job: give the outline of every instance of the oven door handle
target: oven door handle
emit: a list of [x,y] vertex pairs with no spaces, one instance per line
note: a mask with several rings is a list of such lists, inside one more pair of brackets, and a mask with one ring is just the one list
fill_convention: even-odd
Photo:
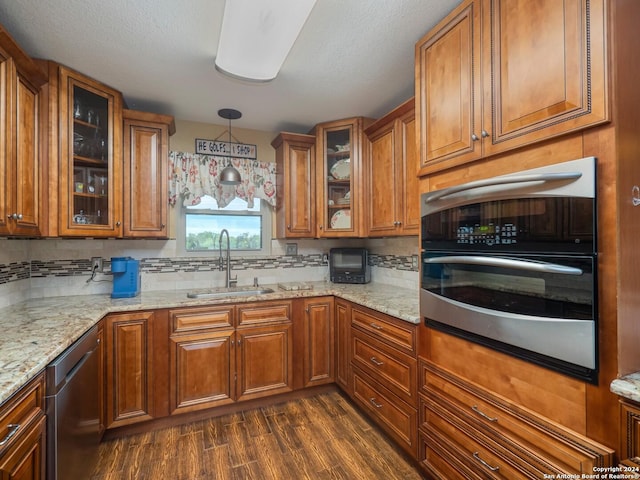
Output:
[[578,172],[561,172],[559,173],[543,173],[533,174],[511,175],[507,177],[499,177],[475,181],[461,185],[443,189],[436,192],[424,194],[423,198],[426,203],[432,202],[456,193],[483,187],[531,182],[546,182],[566,180],[575,180],[582,177],[582,173]]
[[571,275],[583,275],[582,269],[551,263],[526,261],[509,258],[478,256],[465,256],[461,255],[457,256],[450,256],[435,257],[423,259],[425,263],[434,264],[442,264],[446,263],[453,264],[465,264],[507,268],[524,270],[542,273],[562,274]]

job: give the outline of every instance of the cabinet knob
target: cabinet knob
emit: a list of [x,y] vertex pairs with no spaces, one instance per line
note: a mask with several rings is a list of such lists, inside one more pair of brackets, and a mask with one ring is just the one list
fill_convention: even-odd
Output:
[[287,228],[290,232],[291,228],[291,225],[287,225]]
[[10,218],[14,220],[20,220],[24,217],[23,216],[22,214],[14,213],[10,215],[7,216]]
[[323,225],[319,225],[319,229],[322,230],[323,229]]
[[166,226],[167,225],[163,223],[162,225],[161,223],[161,227],[163,230]]
[[487,131],[483,129],[481,132],[481,136],[484,138],[486,138],[490,136],[488,132]]
[[472,141],[478,141],[479,139],[479,138],[474,132],[471,136]]
[[116,221],[115,225],[118,227],[121,226],[121,222],[120,221]]

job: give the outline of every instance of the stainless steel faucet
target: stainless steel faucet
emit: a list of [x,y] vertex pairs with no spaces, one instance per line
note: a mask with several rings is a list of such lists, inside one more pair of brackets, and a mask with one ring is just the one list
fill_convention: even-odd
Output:
[[219,271],[225,270],[225,265],[223,261],[222,250],[222,238],[225,233],[227,238],[226,253],[226,288],[232,287],[237,285],[237,275],[233,278],[231,277],[230,254],[230,242],[229,233],[227,229],[223,229],[220,234],[219,245],[219,250],[220,254],[219,259]]

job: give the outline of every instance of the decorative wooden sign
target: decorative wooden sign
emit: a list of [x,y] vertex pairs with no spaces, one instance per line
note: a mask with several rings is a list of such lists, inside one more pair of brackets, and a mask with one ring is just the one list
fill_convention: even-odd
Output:
[[195,152],[196,154],[225,156],[238,158],[253,159],[257,159],[257,149],[256,145],[221,141],[217,140],[200,139],[196,138],[195,143]]

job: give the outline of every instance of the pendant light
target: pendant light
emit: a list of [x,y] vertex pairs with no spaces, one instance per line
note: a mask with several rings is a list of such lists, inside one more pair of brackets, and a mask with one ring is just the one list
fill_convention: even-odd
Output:
[[[222,170],[219,179],[220,183],[224,185],[238,185],[241,181],[241,176],[238,170],[230,164]],[[231,149],[231,141],[232,137],[231,132],[231,119],[235,120],[241,118],[242,115],[240,111],[233,109],[226,108],[218,110],[218,115],[223,118],[228,120],[229,149]],[[230,155],[228,159],[232,159]]]

